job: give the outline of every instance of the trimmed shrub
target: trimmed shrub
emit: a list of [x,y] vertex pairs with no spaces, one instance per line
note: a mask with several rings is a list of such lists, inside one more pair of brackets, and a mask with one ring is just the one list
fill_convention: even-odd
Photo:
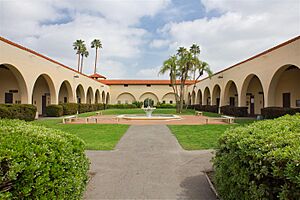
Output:
[[104,110],[104,104],[98,103],[100,104],[95,104],[97,107],[96,111],[97,110]]
[[73,135],[65,133],[59,130],[55,130],[18,120],[1,119],[0,124],[0,199],[81,199],[88,179],[87,173],[89,165],[88,160],[84,152],[84,142],[80,139]]
[[78,104],[78,112],[81,113],[89,112],[90,110],[90,105],[88,104]]
[[223,199],[299,199],[300,195],[300,114],[293,116],[286,116],[273,120],[267,120],[253,123],[247,126],[243,126],[227,130],[223,136],[219,140],[218,149],[214,158],[215,178],[215,182],[219,193]]
[[30,104],[1,104],[0,107],[0,118],[17,119],[19,119],[27,121],[31,121],[35,119],[36,113],[37,110],[35,106]]
[[131,103],[135,105],[136,105],[137,108],[141,108],[143,106],[143,102],[142,102],[135,101]]
[[297,113],[300,113],[300,108],[291,108],[275,107],[266,107],[261,109],[261,115],[266,119],[271,119],[275,118],[288,114],[293,115]]
[[46,116],[51,117],[59,117],[63,115],[63,106],[59,105],[48,105],[46,108]]
[[78,108],[78,104],[76,103],[63,103],[65,104],[60,104],[63,108],[63,115],[73,115],[77,113]]
[[199,105],[199,104],[191,106],[193,110],[194,109],[198,111],[203,111],[207,112],[218,113],[218,111],[219,107],[216,105]]
[[176,104],[160,104],[155,107],[157,108],[176,108]]
[[105,108],[110,109],[133,109],[138,107],[134,104],[110,104],[105,106],[107,107]]
[[248,115],[248,107],[238,107],[232,106],[226,105],[228,106],[224,106],[220,107],[220,112],[225,115],[227,115],[239,117],[247,117]]

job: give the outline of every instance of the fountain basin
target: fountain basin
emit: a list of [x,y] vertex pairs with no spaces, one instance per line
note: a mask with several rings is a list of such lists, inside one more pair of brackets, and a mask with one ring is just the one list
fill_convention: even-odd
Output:
[[118,119],[135,120],[169,120],[182,119],[181,117],[177,115],[165,114],[161,114],[153,115],[150,117],[146,115],[141,115],[129,114],[126,114],[122,115],[118,115],[117,117]]

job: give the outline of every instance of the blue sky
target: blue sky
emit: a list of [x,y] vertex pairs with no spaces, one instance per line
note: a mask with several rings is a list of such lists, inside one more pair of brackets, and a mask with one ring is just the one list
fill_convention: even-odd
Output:
[[[76,68],[77,58],[71,44],[77,39],[83,39],[89,47],[93,38],[98,38],[102,41],[103,47],[100,52],[100,58],[98,64],[98,73],[105,75],[111,79],[167,79],[167,76],[157,76],[160,66],[170,55],[174,54],[179,46],[189,47],[193,42],[201,46],[201,59],[209,63],[214,72],[218,71],[300,34],[300,2],[296,0],[287,0],[283,2],[279,0],[156,0],[27,0],[20,1],[14,0],[0,0],[0,35],[37,51],[71,67]],[[89,48],[90,55],[84,62],[84,73],[91,74],[93,70],[94,50]]]

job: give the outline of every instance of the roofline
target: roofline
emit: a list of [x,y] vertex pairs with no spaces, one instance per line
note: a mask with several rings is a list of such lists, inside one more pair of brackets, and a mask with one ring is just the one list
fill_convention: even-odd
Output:
[[[300,35],[297,36],[287,41],[273,47],[264,51],[253,56],[236,64],[235,64],[224,69],[213,74],[212,76],[214,76],[224,72],[237,66],[247,62],[264,55],[273,51],[277,49],[293,42],[300,39]],[[199,82],[203,81],[209,78],[210,77],[206,77],[206,78],[201,79]]]
[[[106,82],[107,85],[125,85],[143,85],[147,84],[156,85],[170,85],[171,83],[171,81],[166,79],[161,80],[151,79],[153,80],[148,80],[130,79],[117,79],[113,80],[97,80],[100,82]],[[186,85],[191,85],[195,83],[195,81],[193,80],[186,80]],[[163,81],[167,83],[160,83],[158,82]],[[178,83],[177,84],[179,85],[180,80],[177,80]],[[196,83],[198,82],[197,80]],[[137,82],[139,83],[136,83]]]
[[[51,62],[59,65],[63,67],[76,73],[84,76],[90,79],[98,82],[98,81],[92,78],[87,75],[77,71],[76,70],[61,63],[50,58],[35,51],[25,47],[12,41],[5,38],[1,36],[0,37],[0,41],[2,41],[8,44],[18,48],[22,50],[26,51],[37,56],[47,60]],[[102,82],[101,84],[103,84]]]

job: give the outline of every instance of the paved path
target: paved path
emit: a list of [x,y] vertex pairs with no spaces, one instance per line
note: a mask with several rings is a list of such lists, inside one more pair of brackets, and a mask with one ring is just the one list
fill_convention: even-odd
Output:
[[165,125],[131,126],[121,140],[114,151],[87,151],[87,154],[91,161],[91,171],[94,175],[89,184],[85,195],[85,199],[201,199],[205,200],[216,199],[209,187],[204,175],[201,171],[211,169],[210,160],[213,154],[209,151],[186,151],[181,148],[176,139]]

